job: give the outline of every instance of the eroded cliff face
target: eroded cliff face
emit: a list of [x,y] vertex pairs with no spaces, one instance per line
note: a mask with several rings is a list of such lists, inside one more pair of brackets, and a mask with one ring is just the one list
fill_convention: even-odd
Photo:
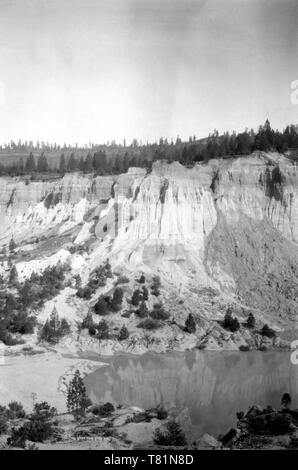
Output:
[[150,173],[138,168],[131,168],[126,175],[98,177],[70,174],[59,180],[44,182],[28,182],[15,178],[0,178],[0,244],[5,247],[13,236],[23,263],[72,247],[86,249],[81,272],[88,272],[108,257],[113,267],[131,273],[142,271],[159,274],[166,285],[180,296],[198,303],[199,290],[207,287],[215,289],[233,301],[267,312],[276,323],[296,324],[296,310],[298,298],[298,253],[297,249],[298,231],[298,202],[296,165],[278,154],[255,153],[251,156],[237,159],[215,160],[188,169],[177,163],[156,162]]

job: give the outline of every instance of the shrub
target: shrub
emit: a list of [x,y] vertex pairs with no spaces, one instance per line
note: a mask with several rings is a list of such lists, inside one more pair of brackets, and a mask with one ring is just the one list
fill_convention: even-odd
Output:
[[145,302],[143,301],[142,300],[140,307],[135,311],[135,315],[136,315],[140,318],[144,318],[148,317],[149,311],[147,307]]
[[123,275],[119,276],[117,280],[117,284],[125,284],[129,283],[129,278]]
[[124,311],[121,316],[124,318],[130,318],[130,317],[132,313],[133,312],[128,311]]
[[24,311],[19,311],[12,315],[10,330],[13,333],[27,334],[31,334],[34,332],[34,328],[36,324],[36,318],[33,316],[28,316],[28,314]]
[[111,266],[108,260],[105,264],[99,267],[95,270],[93,272],[90,277],[88,282],[88,286],[91,290],[91,293],[94,293],[97,289],[97,288],[105,286],[108,278],[112,278],[113,276],[111,268]]
[[106,404],[100,405],[96,405],[92,406],[91,411],[92,413],[96,415],[105,416],[105,417],[111,415],[115,410],[114,405],[109,402],[104,403]]
[[135,290],[132,296],[131,303],[132,305],[137,306],[138,306],[139,302],[142,300],[142,296],[141,293],[139,289]]
[[92,313],[93,312],[89,311],[86,316],[83,320],[80,327],[82,328],[80,329],[92,329],[94,328],[94,324],[93,320]]
[[129,332],[127,328],[123,325],[119,333],[119,339],[118,337],[119,341],[121,341],[126,340],[129,336]]
[[173,446],[171,447],[179,446],[183,446],[187,445],[186,437],[183,431],[177,422],[173,421],[169,421],[166,425],[166,431],[163,433],[160,428],[157,428],[153,436],[154,444],[162,446]]
[[50,419],[54,417],[57,413],[57,409],[55,407],[51,407],[48,403],[44,401],[45,402],[35,403],[32,415],[31,414],[31,419]]
[[0,415],[0,435],[6,433],[8,428],[7,423],[7,419],[4,417],[6,416]]
[[190,334],[191,334],[195,333],[196,329],[196,324],[193,315],[190,313],[187,318],[185,324],[185,331]]
[[76,294],[79,298],[83,298],[87,300],[91,300],[90,299],[92,295],[92,291],[90,287],[88,286],[87,286],[83,288],[81,287],[79,288]]
[[157,419],[162,420],[167,419],[168,415],[168,413],[165,408],[161,407],[163,406],[158,406],[157,409]]
[[285,408],[283,409],[288,409],[292,401],[291,396],[289,393],[284,393],[281,399],[281,405]]
[[15,419],[24,418],[26,415],[25,411],[22,404],[18,402],[14,401],[12,402],[10,402],[7,407],[7,415],[8,419]]
[[6,331],[0,331],[0,341],[1,341],[7,346],[14,346],[20,344],[24,344],[26,343],[22,340],[21,340],[14,338],[13,337],[11,334]]
[[163,304],[155,304],[153,309],[150,313],[151,318],[152,318],[155,320],[167,320],[170,316],[170,314],[163,309],[165,308],[161,305]]
[[251,313],[249,313],[246,324],[247,327],[252,329],[255,328],[256,321],[254,315]]
[[119,287],[117,287],[114,291],[112,300],[111,305],[112,310],[116,311],[120,309],[122,304],[123,296],[123,290]]
[[98,316],[99,315],[103,316],[108,314],[108,306],[106,300],[102,297],[100,297],[94,307],[95,312]]
[[138,328],[142,328],[148,330],[153,330],[157,329],[161,327],[161,323],[158,321],[154,319],[150,318],[147,318],[143,320],[137,325]]
[[101,340],[102,339],[108,339],[109,335],[109,328],[107,322],[104,320],[103,320],[98,324],[97,329],[97,338]]
[[12,447],[23,448],[23,450],[26,446],[26,434],[23,426],[17,429],[18,428],[13,427],[11,431],[10,436],[7,440],[7,444]]
[[156,296],[158,297],[160,294],[160,285],[161,287],[160,277],[158,276],[153,276],[152,284],[151,289],[151,293]]
[[272,329],[266,324],[265,324],[262,329],[261,332],[262,336],[264,336],[270,338],[274,338],[276,335],[275,331]]
[[43,442],[56,435],[56,430],[51,422],[43,419],[32,419],[19,428],[18,429],[14,428],[12,429],[11,434],[7,441],[8,445],[15,447],[25,448],[26,444],[26,439],[35,442]]
[[142,297],[144,301],[148,300],[149,296],[149,293],[147,288],[145,287],[147,286],[143,286],[142,289]]
[[80,289],[81,288],[82,280],[80,275],[78,274],[74,276],[75,281],[75,285],[76,289]]
[[238,319],[234,317],[232,317],[230,309],[228,309],[225,315],[223,323],[223,327],[226,329],[232,331],[230,332],[234,332],[240,329],[240,325]]
[[101,406],[100,410],[100,414],[103,416],[108,416],[114,412],[115,410],[113,403],[107,402],[105,404]]
[[90,336],[94,336],[96,335],[96,331],[97,331],[95,326],[93,327],[88,328],[88,332]]

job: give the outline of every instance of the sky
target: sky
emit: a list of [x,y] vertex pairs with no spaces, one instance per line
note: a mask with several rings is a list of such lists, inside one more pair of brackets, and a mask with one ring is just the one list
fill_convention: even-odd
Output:
[[291,102],[291,83],[298,78],[298,0],[0,0],[0,142],[21,139],[84,144],[90,141],[100,143],[114,139],[118,142],[133,139],[155,141],[161,136],[171,139],[177,136],[187,140],[190,135],[203,137],[216,128],[221,132],[256,127],[268,118],[274,128],[283,128],[289,123],[298,123],[298,105]]

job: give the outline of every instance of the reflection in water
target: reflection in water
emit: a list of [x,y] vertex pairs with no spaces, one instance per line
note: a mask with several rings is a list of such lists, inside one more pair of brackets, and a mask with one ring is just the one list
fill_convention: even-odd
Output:
[[221,352],[191,351],[183,353],[171,353],[160,355],[149,353],[139,357],[126,355],[120,355],[107,359],[109,365],[90,374],[85,380],[88,392],[93,402],[110,401],[117,404],[132,405],[147,408],[161,404],[175,413],[193,435],[207,431],[215,435],[226,431],[235,424],[236,411],[245,410],[252,404],[279,406],[281,395],[285,392],[291,393],[294,406],[298,406],[297,388],[298,384],[298,366],[291,365],[289,353],[267,352]]

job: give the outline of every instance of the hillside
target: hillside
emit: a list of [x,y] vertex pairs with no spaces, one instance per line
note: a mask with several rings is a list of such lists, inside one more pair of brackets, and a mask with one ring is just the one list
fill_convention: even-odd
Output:
[[[151,172],[138,168],[130,168],[126,174],[103,177],[74,173],[55,180],[30,182],[20,178],[1,177],[0,195],[1,213],[0,242],[2,249],[0,270],[6,286],[12,266],[17,268],[18,282],[22,283],[34,273],[41,274],[46,267],[60,262],[68,265],[67,281],[58,295],[47,299],[42,307],[33,309],[39,323],[45,322],[55,305],[59,315],[69,320],[72,325],[73,334],[62,340],[63,346],[73,351],[88,350],[110,353],[117,350],[140,352],[150,349],[159,351],[198,347],[236,349],[241,345],[252,348],[285,347],[285,343],[279,337],[271,339],[260,334],[261,327],[266,323],[282,337],[290,339],[289,330],[295,335],[297,299],[297,265],[298,209],[296,164],[279,154],[256,152],[252,156],[229,160],[215,159],[188,169],[177,163],[155,162]],[[101,341],[82,332],[79,336],[75,333],[77,322],[82,321],[90,309],[94,322],[103,319],[93,311],[97,301],[103,294],[108,305],[117,285],[121,284],[123,299],[114,311],[109,308],[104,317],[110,327],[110,336]],[[140,302],[132,306],[131,301],[134,291],[143,287],[138,280],[143,273],[145,277],[143,283],[149,294],[145,303],[148,310],[164,308],[167,313],[157,328],[149,332],[139,328],[140,316],[136,311]],[[89,284],[96,269],[108,261],[113,275],[101,285],[97,284],[89,296],[76,296],[78,288],[76,281],[79,274],[83,290]],[[228,308],[238,318],[241,328],[235,332],[222,328],[221,322]],[[184,332],[184,323],[190,312],[195,317],[196,333]],[[253,332],[244,326],[250,312],[256,318],[256,327]],[[119,343],[117,336],[123,324],[128,328],[129,338]],[[159,295],[154,295],[154,276],[160,276]],[[12,249],[8,248],[12,238],[15,245]]]

